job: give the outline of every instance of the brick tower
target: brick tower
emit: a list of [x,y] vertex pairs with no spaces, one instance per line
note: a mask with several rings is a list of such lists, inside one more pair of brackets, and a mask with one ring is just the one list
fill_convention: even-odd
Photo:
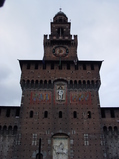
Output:
[[119,159],[119,108],[100,108],[99,97],[98,91],[100,86],[100,77],[99,73],[102,61],[86,61],[78,60],[77,53],[77,35],[72,36],[70,33],[70,28],[71,24],[68,20],[67,16],[60,10],[54,17],[51,23],[51,34],[48,36],[44,34],[44,55],[43,60],[19,60],[21,71],[21,78],[20,82],[22,90],[22,94],[21,107],[5,106],[0,106],[0,159]]
[[20,123],[21,127],[19,129],[20,138],[19,139],[20,144],[17,148],[19,159],[39,158],[39,139],[41,139],[41,148],[40,157],[52,159],[69,159],[71,158],[80,159],[84,158],[89,159],[89,158],[94,159],[96,158],[103,159],[103,146],[100,144],[103,139],[101,135],[102,134],[100,109],[98,90],[100,86],[100,77],[99,73],[102,61],[84,61],[78,60],[77,53],[77,35],[72,36],[70,33],[70,28],[71,24],[68,20],[67,16],[60,10],[54,17],[51,23],[51,33],[48,39],[48,35],[44,35],[44,56],[43,60],[20,60],[21,74],[22,100],[20,119]]

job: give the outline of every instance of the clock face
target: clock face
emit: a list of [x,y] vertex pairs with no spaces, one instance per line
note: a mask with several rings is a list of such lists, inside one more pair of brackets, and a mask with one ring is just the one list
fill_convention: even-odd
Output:
[[53,53],[55,56],[62,57],[67,55],[68,53],[68,49],[66,47],[60,46],[58,46],[53,49]]

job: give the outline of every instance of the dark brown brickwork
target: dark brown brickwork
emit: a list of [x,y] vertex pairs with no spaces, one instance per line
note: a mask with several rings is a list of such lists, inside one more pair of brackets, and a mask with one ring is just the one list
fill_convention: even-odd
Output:
[[41,138],[41,158],[60,159],[60,158],[69,159],[113,159],[119,159],[118,146],[119,140],[118,133],[118,122],[119,124],[118,114],[119,108],[100,108],[99,96],[98,92],[101,82],[99,73],[102,61],[84,61],[78,60],[77,53],[77,36],[72,37],[70,33],[70,23],[64,13],[60,11],[55,16],[51,25],[51,32],[50,36],[44,35],[44,56],[43,60],[19,60],[21,71],[21,78],[20,82],[22,90],[21,107],[0,107],[0,158],[5,159],[35,159],[39,158],[39,141]]

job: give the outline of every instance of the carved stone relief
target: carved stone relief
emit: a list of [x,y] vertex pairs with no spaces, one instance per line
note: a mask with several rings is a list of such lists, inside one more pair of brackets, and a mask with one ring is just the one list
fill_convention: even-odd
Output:
[[53,139],[53,159],[68,159],[68,138],[64,136],[60,137],[62,136],[58,137],[58,136],[54,138]]

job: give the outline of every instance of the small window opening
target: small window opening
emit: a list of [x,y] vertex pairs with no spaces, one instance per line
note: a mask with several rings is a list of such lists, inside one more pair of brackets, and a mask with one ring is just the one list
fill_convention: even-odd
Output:
[[35,83],[35,85],[38,85],[38,80],[36,80]]
[[81,84],[81,80],[80,79],[78,83],[79,83],[80,86]]
[[65,33],[64,32],[63,28],[58,28],[58,31],[57,32],[59,36],[61,36]]
[[51,69],[54,69],[54,63],[51,63]]
[[70,80],[70,85],[71,89],[73,86],[73,82],[74,81]]
[[94,80],[93,81],[92,79],[91,84],[94,85]]
[[38,69],[38,63],[35,64],[35,69]]
[[44,84],[47,85],[47,80],[46,81],[45,79]]
[[59,114],[59,118],[62,118],[62,111],[60,111]]
[[105,126],[104,125],[103,130],[106,134],[107,132],[107,127]]
[[114,126],[114,131],[117,132],[118,132],[118,130],[117,126]]
[[9,126],[8,129],[8,134],[12,134],[12,126]]
[[76,87],[77,85],[77,81],[75,79],[74,84]]
[[27,65],[27,69],[30,69],[30,64],[28,63]]
[[44,114],[44,118],[48,118],[48,111],[45,111]]
[[67,70],[70,70],[70,65],[71,64],[67,63]]
[[90,85],[90,81],[88,79],[87,84]]
[[86,64],[83,64],[83,70],[86,70]]
[[44,81],[40,80],[40,84],[43,84],[43,82]]
[[10,117],[10,109],[8,108],[6,112],[6,117]]
[[94,70],[94,66],[95,65],[91,64],[91,70]]
[[62,64],[59,65],[59,70],[62,70]]
[[112,128],[113,127],[109,126],[109,131],[112,132]]
[[46,68],[46,63],[43,63],[43,70],[47,69]]
[[86,85],[86,81],[84,79],[83,81],[83,85]]
[[101,114],[102,118],[105,118],[105,110],[103,109],[101,109]]
[[20,109],[16,109],[16,116],[19,117],[20,111]]
[[30,118],[33,118],[33,111],[30,111]]
[[17,134],[17,131],[18,127],[16,126],[14,126],[13,130],[13,134]]
[[115,114],[113,109],[110,110],[111,118],[115,118]]
[[49,79],[48,84],[51,84],[51,80],[50,81]]
[[31,81],[31,86],[34,86],[34,80]]
[[7,134],[7,126],[3,126],[3,133],[4,135]]
[[73,117],[76,118],[77,118],[77,112],[75,110],[73,113]]
[[92,112],[88,111],[88,118],[91,118],[91,113]]

